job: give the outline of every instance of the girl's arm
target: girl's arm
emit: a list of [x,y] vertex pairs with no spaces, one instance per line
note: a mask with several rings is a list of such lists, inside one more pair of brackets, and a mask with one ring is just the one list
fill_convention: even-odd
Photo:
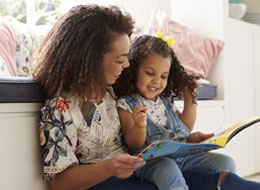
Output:
[[109,178],[113,176],[120,178],[126,178],[132,175],[135,170],[139,167],[143,166],[146,163],[140,158],[128,155],[129,154],[120,154],[110,159],[105,160],[95,164],[76,166],[72,166],[68,168],[56,176],[50,183],[52,190],[85,190]]
[[192,101],[192,97],[189,91],[187,89],[184,93],[184,107],[182,113],[178,110],[176,110],[176,112],[179,117],[182,121],[187,127],[191,132],[193,130],[196,119],[197,113],[197,104],[193,102]]
[[146,137],[146,114],[147,108],[143,106],[135,106],[135,107],[132,114],[129,112],[121,108],[118,108],[118,111],[120,119],[121,125],[126,142],[129,147],[134,149],[138,149],[142,147],[144,145]]
[[192,143],[199,143],[209,138],[214,136],[214,133],[209,133],[205,134],[207,133],[203,133],[199,131],[197,132],[195,132],[191,133],[187,140],[187,142]]

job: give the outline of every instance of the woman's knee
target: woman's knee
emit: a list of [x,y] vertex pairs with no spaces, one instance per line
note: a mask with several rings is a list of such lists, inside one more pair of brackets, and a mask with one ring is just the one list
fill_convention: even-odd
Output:
[[220,169],[217,169],[220,171],[227,170],[231,172],[236,173],[236,166],[235,162],[233,158],[227,155],[221,154],[217,154],[214,156],[216,156],[215,158],[217,162],[215,163],[219,165],[216,167]]
[[235,162],[230,156],[218,153],[208,152],[207,153],[199,154],[182,159],[178,160],[178,163],[179,165],[182,169],[182,171],[193,170],[198,170],[217,171],[221,171],[226,170],[230,171],[234,173],[236,172],[236,166]]

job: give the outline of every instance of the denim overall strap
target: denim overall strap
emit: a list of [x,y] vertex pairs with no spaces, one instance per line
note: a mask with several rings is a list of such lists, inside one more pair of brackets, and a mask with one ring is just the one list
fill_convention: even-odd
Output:
[[160,96],[160,97],[164,103],[164,106],[165,104],[168,119],[167,123],[169,126],[173,131],[175,135],[175,136],[172,140],[178,141],[181,142],[186,142],[186,139],[189,137],[190,133],[189,129],[185,126],[185,125],[180,119],[174,111],[172,107],[173,107],[172,104],[169,99],[161,95]]
[[[181,142],[185,142],[187,137],[190,135],[189,131],[187,128],[181,121],[171,107],[171,102],[167,99],[161,96],[160,96],[166,108],[166,111],[168,118],[166,125],[163,126],[158,124],[153,121],[149,115],[147,115],[147,122],[146,131],[147,135],[145,143],[142,148],[138,150],[134,150],[130,149],[131,154],[137,154],[141,151],[147,146],[153,142],[159,140],[173,140]],[[124,98],[129,105],[130,105],[131,109],[134,109],[135,106],[140,104],[137,98],[133,96],[125,96]]]
[[125,99],[127,103],[128,103],[132,110],[133,110],[136,105],[141,105],[137,98],[133,96],[124,96],[123,99]]

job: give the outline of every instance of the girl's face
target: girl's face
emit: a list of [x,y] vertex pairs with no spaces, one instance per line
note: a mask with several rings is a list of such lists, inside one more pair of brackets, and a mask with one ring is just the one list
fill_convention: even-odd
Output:
[[167,85],[168,77],[170,70],[171,64],[171,60],[170,58],[166,58],[162,56],[157,54],[154,54],[149,56],[145,59],[143,61],[139,66],[137,70],[137,88],[140,94],[147,99],[154,101],[156,100],[157,96],[163,92]]
[[112,45],[112,50],[104,55],[104,63],[103,61],[104,72],[106,80],[106,84],[110,84],[108,85],[114,84],[117,79],[119,78],[121,73],[123,69],[129,66],[129,64],[127,56],[129,52],[130,42],[129,43],[129,38],[127,34],[123,34],[114,40],[114,41]]

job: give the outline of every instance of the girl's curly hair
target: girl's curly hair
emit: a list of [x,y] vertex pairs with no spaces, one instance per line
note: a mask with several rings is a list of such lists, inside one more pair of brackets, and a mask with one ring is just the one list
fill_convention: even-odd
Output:
[[134,26],[134,22],[132,18],[127,12],[123,12],[119,7],[114,6],[106,7],[95,5],[79,5],[69,10],[54,26],[46,36],[37,52],[36,61],[33,70],[33,77],[44,87],[47,98],[57,97],[61,95],[61,93],[65,92],[70,96],[74,96],[79,97],[82,101],[91,99],[91,95],[94,92],[101,92],[103,96],[106,90],[106,86],[103,65],[103,58],[105,53],[111,51],[113,41],[121,34],[126,34],[130,37],[133,31]]
[[193,103],[196,103],[196,97],[197,95],[195,90],[198,84],[194,81],[199,78],[197,76],[187,74],[184,70],[184,67],[180,64],[178,60],[175,56],[173,50],[169,47],[167,43],[161,39],[157,37],[148,35],[143,35],[134,40],[135,41],[131,44],[130,51],[128,57],[130,66],[122,72],[120,77],[113,86],[116,94],[119,97],[126,95],[136,94],[138,91],[136,87],[137,73],[137,69],[144,59],[153,54],[158,54],[166,58],[171,58],[171,66],[167,85],[165,89],[162,93],[164,96],[169,97],[173,101],[175,97],[182,97],[185,89],[188,89],[191,95],[192,95],[192,99]]

